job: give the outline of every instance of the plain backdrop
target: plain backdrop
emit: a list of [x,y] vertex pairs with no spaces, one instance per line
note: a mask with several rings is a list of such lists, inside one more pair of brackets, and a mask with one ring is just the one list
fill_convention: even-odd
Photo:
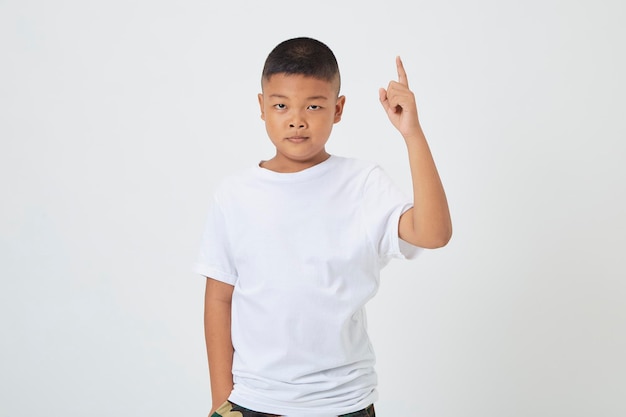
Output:
[[411,187],[405,146],[378,104],[378,89],[396,77],[394,56],[402,55],[418,103],[420,117],[447,192],[454,222],[454,237],[446,248],[425,252],[417,262],[393,261],[382,273],[381,289],[368,308],[371,335],[378,357],[381,398],[376,407],[380,416],[479,417],[626,416],[626,219],[626,125],[626,7],[623,1],[519,0],[357,2],[320,0],[316,2],[168,1],[0,0],[0,416],[205,416],[211,404],[202,325],[204,279],[191,272],[210,195],[221,177],[273,156],[256,103],[264,57],[280,40],[309,35],[329,44],[339,60],[347,102],[343,120],[335,127],[327,149],[332,153],[377,161],[407,194]]

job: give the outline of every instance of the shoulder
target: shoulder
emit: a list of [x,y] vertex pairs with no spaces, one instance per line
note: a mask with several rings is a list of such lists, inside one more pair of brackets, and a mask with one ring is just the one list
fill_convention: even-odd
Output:
[[250,167],[223,177],[217,184],[214,193],[215,199],[219,201],[222,200],[229,199],[231,196],[243,193],[249,187],[256,177],[255,175],[256,167]]
[[343,159],[342,163],[345,171],[349,176],[358,181],[365,190],[374,187],[388,187],[391,179],[383,167],[378,163],[374,161],[354,158],[341,158]]
[[347,174],[353,176],[364,176],[366,177],[373,171],[380,169],[380,166],[375,162],[367,160],[349,157],[333,156],[336,162],[335,167],[336,170]]
[[345,190],[350,189],[359,192],[363,195],[389,186],[389,178],[381,166],[376,162],[369,160],[347,157],[335,157],[332,173],[329,177],[331,182],[330,186]]

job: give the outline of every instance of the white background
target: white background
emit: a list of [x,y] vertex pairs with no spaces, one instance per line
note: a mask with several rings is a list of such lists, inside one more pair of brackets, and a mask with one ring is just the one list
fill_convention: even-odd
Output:
[[362,2],[120,1],[58,1],[0,0],[0,330],[0,416],[206,416],[210,403],[202,324],[204,280],[191,272],[210,195],[221,177],[273,155],[257,107],[261,67],[268,52],[280,41],[295,36],[313,36],[330,45],[339,60],[347,102],[343,120],[335,128],[327,149],[332,153],[378,161],[406,192],[411,190],[405,147],[380,107],[376,90],[395,76],[394,56],[402,55],[419,106],[421,119],[449,197],[455,231],[448,247],[426,253],[416,262],[395,261],[383,271],[381,290],[369,308],[371,335],[379,357],[380,416],[547,416],[626,416],[626,302],[625,231],[626,7],[622,1],[430,1]]

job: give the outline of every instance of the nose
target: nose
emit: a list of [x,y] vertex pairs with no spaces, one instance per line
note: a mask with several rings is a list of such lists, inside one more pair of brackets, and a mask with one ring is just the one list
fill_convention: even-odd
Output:
[[299,112],[294,112],[291,119],[289,123],[289,127],[291,128],[302,129],[306,127],[306,123],[305,119],[301,113]]

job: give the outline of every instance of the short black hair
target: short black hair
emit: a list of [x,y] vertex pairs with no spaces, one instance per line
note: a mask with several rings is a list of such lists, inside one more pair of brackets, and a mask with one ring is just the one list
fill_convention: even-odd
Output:
[[266,59],[262,74],[262,80],[269,80],[274,74],[303,75],[331,82],[337,79],[340,86],[340,75],[337,61],[333,52],[328,46],[318,40],[306,37],[299,37],[286,40],[277,45],[270,53]]

